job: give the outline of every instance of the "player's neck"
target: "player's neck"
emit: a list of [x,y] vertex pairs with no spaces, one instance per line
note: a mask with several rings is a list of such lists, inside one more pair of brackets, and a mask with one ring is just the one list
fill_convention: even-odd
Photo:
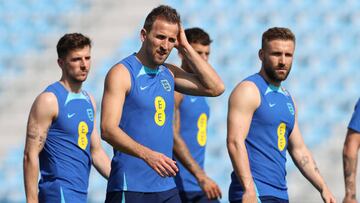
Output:
[[143,49],[140,49],[138,53],[136,53],[136,57],[140,62],[140,63],[149,68],[153,69],[157,69],[159,66],[159,65],[151,63],[149,57]]
[[68,80],[64,78],[62,78],[61,77],[60,82],[69,92],[78,93],[81,91],[82,86],[82,82],[75,82]]
[[264,79],[265,81],[274,86],[279,87],[281,86],[281,81],[277,81],[273,80],[268,76],[263,68],[262,68],[259,73]]

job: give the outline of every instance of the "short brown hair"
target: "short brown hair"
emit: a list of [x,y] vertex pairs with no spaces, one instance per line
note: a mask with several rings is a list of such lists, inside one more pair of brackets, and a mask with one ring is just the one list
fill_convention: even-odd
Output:
[[180,25],[181,19],[180,21],[180,16],[175,9],[169,6],[165,5],[160,5],[152,10],[148,15],[145,20],[144,26],[143,27],[146,31],[150,32],[152,28],[152,26],[156,19],[160,18],[168,22]]
[[192,28],[190,28],[185,30],[185,34],[187,39],[189,43],[197,43],[201,44],[205,46],[209,45],[212,41],[210,38],[210,36],[205,31],[200,28],[196,27]]
[[267,30],[267,31],[263,33],[262,38],[262,48],[264,48],[265,43],[274,40],[290,40],[294,42],[294,44],[296,40],[295,36],[290,29],[286,28],[278,27],[274,27]]
[[83,47],[87,46],[91,47],[91,40],[87,37],[80,33],[68,33],[70,34],[66,34],[62,37],[60,39],[58,42],[57,46],[57,50],[58,58],[65,58],[68,53],[73,50],[78,49],[85,48]]

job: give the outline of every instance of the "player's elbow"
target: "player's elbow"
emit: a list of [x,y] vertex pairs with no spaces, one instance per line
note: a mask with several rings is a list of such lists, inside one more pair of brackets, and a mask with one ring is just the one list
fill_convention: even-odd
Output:
[[214,97],[219,96],[225,91],[225,86],[222,81],[221,83],[220,81],[220,83],[216,85],[216,87],[211,90],[210,95],[210,96]]
[[109,143],[111,142],[111,133],[112,131],[111,128],[112,130],[111,126],[103,122],[102,122],[100,127],[101,131],[101,136],[102,140],[103,140]]
[[25,150],[24,152],[23,159],[23,163],[24,169],[31,165],[32,165],[38,162],[38,154],[30,152],[31,151]]
[[237,152],[240,148],[240,143],[235,139],[233,139],[228,137],[227,140],[227,145],[228,153],[231,154],[236,153],[236,150]]
[[347,137],[344,143],[343,150],[343,155],[345,156],[352,157],[356,156],[357,153],[359,148],[359,143],[358,145],[357,139],[351,139],[354,137],[347,136]]
[[357,151],[351,142],[346,141],[344,144],[343,151],[343,156],[350,157],[356,156]]

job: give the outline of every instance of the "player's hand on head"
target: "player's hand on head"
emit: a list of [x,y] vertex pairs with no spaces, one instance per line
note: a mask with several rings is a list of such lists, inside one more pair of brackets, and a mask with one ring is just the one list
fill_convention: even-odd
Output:
[[181,52],[182,52],[185,45],[189,43],[188,42],[185,34],[184,28],[180,25],[180,29],[178,34],[177,39],[175,46],[175,48],[179,50]]
[[176,162],[163,154],[155,151],[152,151],[147,154],[145,159],[146,163],[162,177],[171,177],[175,176],[178,171],[178,169],[176,165]]
[[198,180],[199,182],[199,184],[203,191],[206,195],[208,199],[217,199],[222,197],[222,195],[221,191],[219,187],[213,180],[206,176],[205,176]]

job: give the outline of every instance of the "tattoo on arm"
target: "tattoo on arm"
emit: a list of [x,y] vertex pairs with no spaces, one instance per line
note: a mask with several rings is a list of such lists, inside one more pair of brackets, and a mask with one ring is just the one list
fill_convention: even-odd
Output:
[[300,165],[303,169],[309,162],[309,158],[306,156],[302,156],[300,160]]
[[40,149],[43,148],[43,147],[45,143],[48,131],[48,128],[42,132],[40,130],[38,125],[34,122],[29,121],[31,122],[28,125],[27,135],[27,139],[29,139],[29,141],[36,142],[38,142],[38,146]]
[[28,125],[27,138],[32,140],[36,140],[38,133],[39,129],[38,131],[38,126],[34,123],[30,122]]
[[43,148],[45,143],[48,131],[48,129],[47,129],[42,133],[41,132],[39,136],[39,140],[40,144],[39,142],[39,148]]
[[356,172],[357,160],[353,158],[346,155],[343,156],[344,174],[346,190],[346,194],[349,195],[351,195],[351,198],[354,199],[356,198],[355,189],[355,184],[353,176],[354,176]]
[[316,171],[319,175],[320,173],[320,172],[318,168],[314,159],[313,158],[313,162],[315,173]]

